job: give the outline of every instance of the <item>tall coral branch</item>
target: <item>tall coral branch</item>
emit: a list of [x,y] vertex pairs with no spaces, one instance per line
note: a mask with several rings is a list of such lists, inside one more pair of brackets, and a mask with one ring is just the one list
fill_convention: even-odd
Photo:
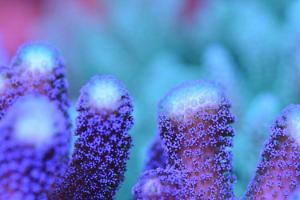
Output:
[[[160,135],[169,159],[167,169],[175,169],[184,174],[186,181],[185,185],[188,185],[188,189],[182,186],[177,189],[182,191],[186,195],[179,198],[181,199],[234,199],[233,188],[234,178],[232,174],[232,155],[230,150],[234,134],[234,131],[231,125],[234,121],[234,117],[229,110],[230,104],[219,86],[211,82],[199,81],[183,83],[171,91],[160,101],[158,115]],[[142,192],[139,186],[141,183],[139,182],[134,190],[136,195],[139,195],[140,199],[149,199],[146,197],[141,197]],[[140,181],[145,182],[147,175],[147,171],[145,176]],[[168,184],[164,183],[164,179],[159,179],[162,184]],[[169,199],[175,199],[171,197]]]
[[[56,176],[60,176],[64,173],[64,169],[67,162],[70,146],[70,127],[71,123],[67,111],[69,104],[67,96],[67,86],[63,63],[61,58],[56,50],[50,46],[38,43],[33,43],[22,46],[14,59],[10,67],[1,67],[0,76],[0,116],[6,124],[1,133],[0,143],[2,147],[2,152],[0,155],[1,167],[16,164],[15,157],[18,157],[20,166],[15,166],[13,170],[10,167],[3,171],[0,184],[2,189],[3,194],[10,193],[6,190],[11,190],[15,196],[7,197],[3,199],[24,199],[33,197],[36,198],[46,198],[46,193],[52,186],[53,180]],[[54,144],[49,150],[51,160],[53,155],[61,158],[50,162],[48,158],[42,159],[38,157],[44,155],[40,148],[33,145],[33,137],[38,142],[42,134],[46,131],[48,135],[56,135],[54,128],[45,130],[33,129],[40,126],[42,122],[47,125],[43,119],[48,119],[52,124],[51,117],[55,120],[58,114],[60,122],[51,125],[60,127],[59,123],[66,125],[60,132],[61,137],[50,137],[43,143],[48,144]],[[23,116],[24,123],[22,126],[16,125],[14,120],[7,120],[8,116],[18,115],[18,109],[20,117]],[[28,181],[32,178],[31,172],[32,168],[38,177],[40,172],[43,173],[43,179],[47,179],[46,183],[39,181],[39,178],[35,178],[35,181]],[[39,111],[36,111],[35,105],[28,103],[28,109],[24,115],[20,101],[23,101],[25,107],[26,102],[36,102]],[[28,95],[41,96],[37,98],[39,100],[19,100]],[[20,139],[11,136],[22,132],[24,136]],[[41,188],[39,193],[31,191],[30,187]],[[16,176],[18,176],[17,184],[10,180]],[[43,97],[45,102],[42,107],[39,103]],[[32,108],[32,116],[40,118],[32,119],[30,114]],[[21,128],[17,130],[11,129],[15,126]],[[40,115],[33,115],[39,112],[44,112]],[[29,155],[22,155],[22,152],[27,152]],[[55,107],[55,112],[50,112],[53,107]],[[31,140],[28,146],[27,141],[29,137]],[[26,162],[26,168],[21,164]],[[5,181],[10,181],[9,187]],[[31,119],[31,121],[26,121],[26,118]],[[22,128],[25,130],[25,137]],[[31,156],[28,160],[26,156]],[[15,183],[15,187],[10,185]],[[23,170],[22,173],[17,170]],[[22,182],[27,180],[26,184]],[[45,174],[48,169],[49,173]],[[50,108],[47,108],[48,103]],[[28,171],[25,174],[24,170]],[[13,112],[15,114],[8,114]],[[31,126],[34,128],[27,128]],[[50,125],[45,127],[49,128]]]
[[159,109],[159,124],[160,134],[165,145],[169,158],[170,164],[178,169],[185,171],[189,176],[189,180],[194,183],[194,191],[191,196],[197,199],[233,199],[233,184],[234,178],[232,175],[232,155],[230,151],[234,133],[232,126],[230,125],[235,119],[229,110],[230,105],[221,88],[213,83],[201,81],[184,83],[173,90],[160,102]]
[[113,198],[120,184],[123,180],[130,149],[131,145],[131,137],[127,134],[133,123],[132,110],[133,112],[132,100],[122,83],[110,76],[95,77],[81,90],[81,94],[77,108],[79,115],[77,119],[77,128],[76,133],[79,137],[75,144],[75,149],[69,166],[66,174],[62,180],[58,183],[57,190],[53,193],[51,198],[56,199],[74,199],[83,200],[88,199],[92,200],[97,199],[106,199],[108,200]]

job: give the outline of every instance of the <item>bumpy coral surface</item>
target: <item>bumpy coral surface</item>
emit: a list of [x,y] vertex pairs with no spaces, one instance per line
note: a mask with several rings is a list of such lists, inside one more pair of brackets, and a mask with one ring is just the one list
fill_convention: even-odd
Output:
[[229,112],[230,105],[223,93],[221,88],[213,83],[201,81],[194,81],[185,83],[175,88],[160,102],[159,109],[159,128],[162,141],[165,145],[167,153],[169,157],[170,164],[176,168],[185,171],[189,176],[189,181],[193,183],[194,192],[192,192],[190,198],[207,199],[233,199],[233,183],[234,179],[232,175],[232,156],[230,150],[234,133],[233,129],[230,124],[234,121],[234,116]]
[[1,68],[0,66],[0,119],[2,118],[8,108],[10,107],[17,97],[19,97],[23,92],[21,88],[21,83],[17,78],[15,75],[15,70],[7,67],[2,66]]
[[182,173],[181,171],[172,169],[167,169],[157,168],[155,169],[146,171],[141,177],[139,181],[135,186],[133,190],[134,195],[137,200],[167,200],[182,199],[186,199],[189,192],[189,184],[187,180],[186,174]]
[[291,105],[285,109],[275,122],[271,129],[271,135],[265,146],[263,153],[262,151],[261,159],[254,177],[248,188],[246,195],[247,198],[251,199],[288,199],[300,184],[300,136],[300,105]]
[[161,141],[159,137],[156,137],[154,141],[152,143],[148,153],[148,157],[149,157],[146,163],[145,170],[155,169],[157,168],[161,168],[163,169],[167,167],[167,161],[168,157],[162,146],[162,145]]
[[77,119],[77,128],[76,133],[79,137],[75,144],[75,149],[69,166],[66,174],[62,180],[57,184],[57,189],[52,195],[51,199],[72,199],[83,200],[87,199],[91,200],[98,199],[112,199],[124,177],[124,173],[126,169],[126,162],[128,158],[131,145],[131,138],[128,134],[128,130],[132,127],[133,123],[132,112],[133,110],[131,98],[122,83],[121,83],[114,78],[109,76],[95,77],[81,90],[81,94],[77,108],[79,115]]
[[53,101],[57,103],[59,107],[65,114],[67,117],[67,111],[69,103],[67,92],[67,82],[65,76],[65,68],[64,63],[57,50],[50,46],[45,44],[39,43],[30,43],[21,47],[11,63],[11,67],[14,73],[12,73],[12,79],[20,81],[18,89],[22,94],[30,92],[38,92],[47,96]]
[[63,172],[63,164],[67,158],[69,149],[68,141],[68,123],[62,112],[58,108],[56,104],[50,101],[45,97],[37,95],[31,95],[19,98],[12,107],[7,112],[0,123],[0,188],[0,200],[7,200],[36,199],[46,199],[46,194],[53,184],[55,177]]
[[[230,104],[219,86],[211,82],[199,81],[194,81],[182,84],[170,91],[161,101],[159,105],[159,130],[163,145],[168,156],[169,166],[181,172],[185,177],[186,185],[188,185],[188,190],[184,187],[178,187],[178,191],[183,190],[185,195],[184,197],[174,197],[173,199],[234,199],[233,188],[234,178],[232,174],[232,155],[230,150],[234,133],[231,123],[234,121],[234,117],[229,110]],[[148,199],[146,196],[142,198],[140,194],[136,193],[142,199]],[[140,181],[145,181],[143,177]],[[168,185],[168,183],[164,183],[162,179],[162,183]]]

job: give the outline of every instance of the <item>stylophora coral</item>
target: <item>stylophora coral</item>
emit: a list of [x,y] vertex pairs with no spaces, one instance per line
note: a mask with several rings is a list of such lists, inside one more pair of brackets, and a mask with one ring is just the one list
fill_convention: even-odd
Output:
[[[185,195],[180,199],[229,199],[233,198],[233,186],[234,178],[232,174],[232,167],[231,163],[232,157],[230,150],[234,133],[231,123],[235,120],[229,110],[230,104],[219,86],[213,83],[202,81],[195,81],[182,84],[175,88],[163,98],[159,105],[158,122],[159,120],[159,130],[161,138],[168,156],[168,164],[167,169],[171,168],[178,170],[185,175],[186,187],[179,188],[179,190],[183,189]],[[140,193],[144,186],[139,184],[133,189],[138,199],[149,199],[141,197]],[[175,199],[171,195],[162,199]],[[158,184],[164,185],[164,179],[160,179],[162,182]],[[142,179],[146,184],[145,178]]]
[[64,66],[61,59],[55,49],[43,44],[35,43],[22,46],[10,66],[1,68],[1,110],[0,114],[1,120],[1,152],[0,157],[2,170],[1,171],[1,192],[0,199],[46,199],[46,195],[54,181],[56,175],[63,174],[64,167],[67,163],[68,156],[70,148],[70,120],[67,113],[68,105],[66,79],[64,72]]
[[[133,189],[133,193],[136,199],[150,200],[163,199],[195,199],[204,200],[213,199],[217,200],[236,199],[233,192],[234,177],[232,170],[232,155],[231,150],[234,133],[231,125],[235,120],[229,109],[231,105],[220,87],[213,83],[202,81],[195,81],[182,84],[170,91],[162,100],[159,105],[158,119],[160,136],[163,144],[155,149],[161,149],[161,156],[165,152],[167,156],[166,160],[161,160],[160,166],[167,162],[166,167],[146,170]],[[300,105],[291,105],[284,110],[271,128],[271,135],[261,155],[261,160],[258,166],[256,174],[251,182],[245,195],[242,199],[257,200],[265,200],[297,198],[299,185],[300,163],[299,133]],[[157,160],[158,154],[153,159],[158,167]]]
[[[75,134],[77,138],[72,155],[69,159],[71,134],[70,126],[71,124],[68,112],[69,104],[64,62],[58,52],[50,46],[33,42],[22,47],[13,60],[10,67],[0,67],[0,200],[39,199],[64,200],[105,200],[114,199],[116,192],[123,181],[132,141],[129,131],[133,125],[133,102],[125,86],[113,76],[95,76],[83,87],[77,105],[78,114]],[[207,81],[194,81],[184,83],[174,88],[160,101],[158,111],[158,136],[154,141],[149,153],[149,157],[144,173],[133,189],[134,198],[148,200],[186,200],[193,199],[206,200],[210,199],[223,200],[236,199],[233,190],[235,178],[233,174],[231,149],[233,144],[234,130],[231,124],[236,120],[230,110],[231,105],[219,84]],[[265,146],[256,172],[243,199],[283,199],[296,198],[299,192],[300,156],[299,137],[300,105],[293,105],[286,108],[271,127],[271,135]]]
[[114,196],[118,187],[123,180],[130,149],[132,140],[128,133],[133,124],[133,119],[132,114],[133,108],[131,98],[122,83],[110,76],[104,76],[102,77],[94,77],[81,91],[81,95],[77,107],[79,114],[76,125],[77,125],[76,133],[79,137],[75,144],[75,150],[66,173],[58,185],[52,199],[92,199],[112,199]]
[[132,113],[133,109],[132,100],[123,84],[112,76],[95,77],[82,89],[77,108],[79,113],[77,120],[76,135],[80,138],[76,141],[73,156],[69,159],[71,133],[70,128],[71,122],[68,114],[69,102],[67,94],[67,85],[64,62],[57,51],[50,46],[39,43],[29,43],[20,49],[9,67],[1,67],[0,92],[1,96],[0,100],[1,112],[0,131],[0,200],[40,199],[112,199],[124,177],[129,151],[132,145],[132,140],[128,133],[133,124]]
[[62,112],[59,110],[55,104],[45,97],[40,95],[27,95],[18,99],[7,112],[0,123],[0,144],[0,199],[46,199],[46,193],[50,190],[55,178],[58,173],[63,173],[63,165],[65,162],[69,151],[68,138],[68,123]]
[[261,160],[258,165],[256,173],[248,188],[246,195],[247,198],[252,199],[287,199],[299,187],[300,181],[300,134],[300,105],[292,105],[287,107],[275,122],[271,129],[271,135],[267,142],[263,151]]

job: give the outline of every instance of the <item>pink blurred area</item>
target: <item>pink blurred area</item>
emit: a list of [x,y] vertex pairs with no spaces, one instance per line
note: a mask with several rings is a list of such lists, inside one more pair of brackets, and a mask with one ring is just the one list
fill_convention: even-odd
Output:
[[181,13],[181,17],[185,22],[190,23],[194,21],[197,14],[199,10],[201,10],[204,6],[205,8],[206,2],[207,4],[206,0],[185,0],[185,4],[184,2]]
[[44,1],[40,0],[30,0],[26,1],[20,0],[0,0],[0,36],[4,47],[7,51],[10,56],[15,52],[17,47],[21,44],[28,40],[32,39],[32,32],[39,23],[40,16],[42,15],[42,9]]
[[[81,11],[80,13],[86,17],[99,21],[108,19],[110,6],[111,6],[117,3],[114,3],[103,0],[65,0],[63,1],[55,0],[0,0],[0,44],[3,45],[10,57],[15,53],[18,47],[25,42],[41,38],[46,39],[36,35],[47,32],[43,23],[45,19],[50,19],[56,16],[58,10],[67,14],[70,6],[75,7]],[[194,20],[195,16],[200,9],[205,6],[206,0],[185,0],[182,4],[181,12],[178,13],[178,22],[191,24]],[[65,27],[67,31],[69,27]]]
[[4,48],[7,52],[8,56],[11,57],[16,51],[19,46],[25,42],[33,40],[38,39],[36,32],[44,32],[42,24],[45,17],[51,17],[51,14],[53,14],[49,8],[54,8],[60,6],[67,5],[71,2],[76,6],[86,13],[87,16],[94,17],[104,16],[105,12],[105,7],[103,1],[95,0],[80,0],[72,1],[68,0],[62,1],[36,0],[0,0],[0,43]]

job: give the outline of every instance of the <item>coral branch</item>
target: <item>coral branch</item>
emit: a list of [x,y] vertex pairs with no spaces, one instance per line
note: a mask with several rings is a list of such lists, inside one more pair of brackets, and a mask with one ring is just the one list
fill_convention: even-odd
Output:
[[177,170],[172,169],[168,169],[156,168],[158,169],[150,170],[146,171],[141,177],[139,181],[135,186],[133,190],[134,197],[138,200],[166,200],[185,199],[187,198],[188,190],[189,186],[185,174]]
[[16,101],[14,105],[9,109],[3,118],[0,123],[0,199],[46,199],[46,194],[54,181],[55,177],[63,173],[63,163],[65,163],[69,152],[68,122],[61,111],[57,107],[54,103],[49,101],[46,97],[33,95],[22,97]]
[[3,116],[6,112],[9,107],[13,104],[17,97],[21,96],[23,94],[23,90],[21,86],[22,85],[15,75],[15,70],[7,67],[0,67],[0,118],[1,120]]
[[72,199],[83,200],[87,199],[91,200],[98,199],[112,199],[121,182],[123,181],[126,168],[126,162],[129,156],[129,152],[131,145],[131,137],[127,134],[133,123],[132,110],[133,112],[132,100],[124,86],[119,81],[112,77],[108,76],[102,77],[95,77],[81,90],[81,94],[77,108],[79,115],[77,119],[77,128],[76,133],[79,137],[75,144],[75,149],[69,166],[66,174],[62,180],[57,184],[57,188],[51,198],[54,199]]
[[161,141],[159,137],[156,137],[151,146],[148,153],[149,158],[146,163],[145,170],[155,169],[157,168],[161,168],[163,169],[167,167],[167,161],[168,157],[162,146],[162,145]]
[[21,47],[14,58],[11,64],[11,67],[14,72],[12,78],[13,80],[17,80],[20,82],[18,90],[23,94],[33,92],[37,92],[45,95],[53,101],[57,102],[58,106],[64,113],[67,117],[67,110],[69,106],[69,102],[68,98],[67,89],[68,88],[67,83],[65,76],[65,68],[63,60],[59,54],[57,50],[52,47],[45,44],[39,43],[30,43]]
[[163,145],[167,154],[169,163],[166,169],[147,170],[134,188],[133,192],[137,199],[205,199],[234,199],[233,188],[234,178],[232,174],[232,157],[231,150],[234,131],[231,125],[234,121],[234,117],[229,110],[230,104],[224,94],[222,89],[214,83],[201,81],[195,81],[182,84],[170,91],[160,102],[158,115],[159,125],[159,130]]
[[159,104],[159,126],[161,138],[166,148],[170,163],[174,167],[187,173],[189,181],[193,183],[194,192],[192,192],[190,198],[203,199],[233,199],[233,184],[234,178],[232,174],[232,156],[230,150],[234,133],[233,129],[230,124],[234,121],[234,116],[229,112],[230,105],[223,93],[221,88],[211,82],[195,81],[182,84],[171,91]]
[[251,199],[264,199],[268,200],[283,199],[288,199],[296,189],[300,182],[300,142],[299,138],[300,130],[300,105],[291,105],[285,109],[275,122],[271,129],[271,135],[265,146],[264,150],[262,153],[260,162],[257,169],[256,174],[249,186],[245,197]]

